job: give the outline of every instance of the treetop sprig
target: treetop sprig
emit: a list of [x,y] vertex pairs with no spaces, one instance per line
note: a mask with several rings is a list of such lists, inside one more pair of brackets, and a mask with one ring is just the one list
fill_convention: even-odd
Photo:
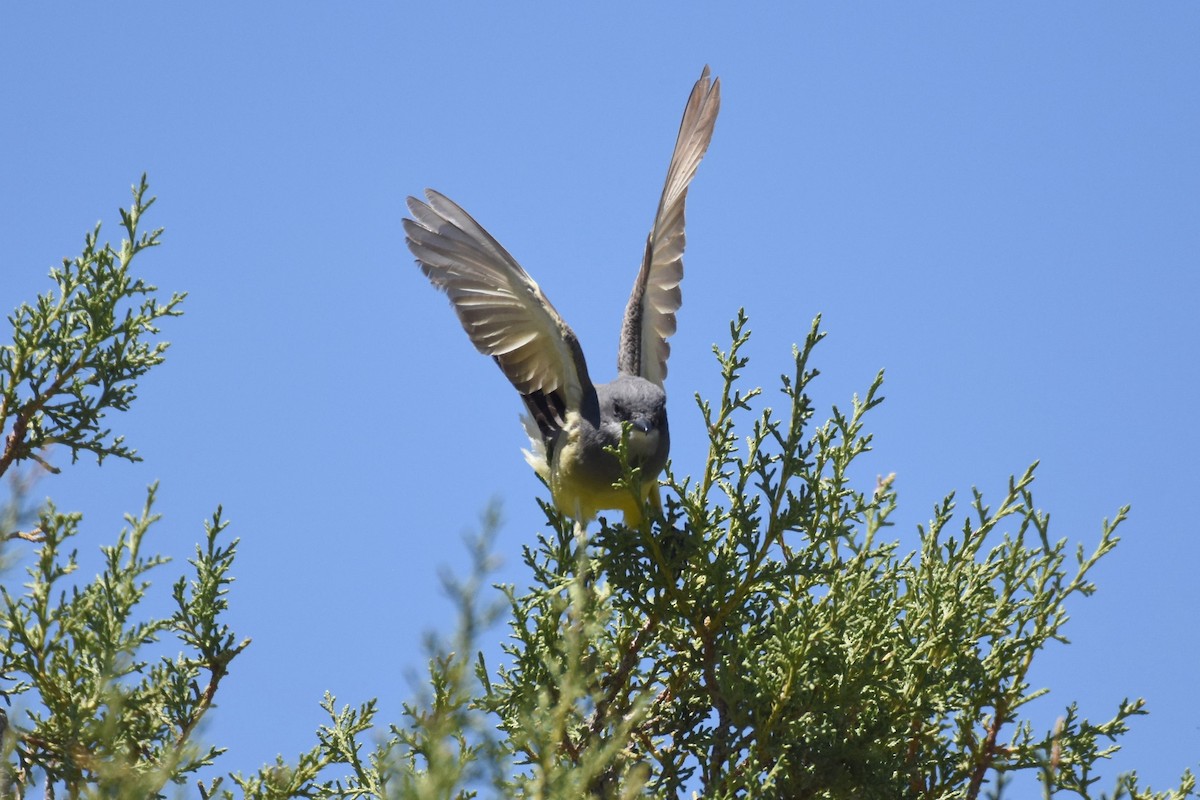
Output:
[[163,361],[168,342],[154,341],[159,319],[179,315],[184,293],[173,293],[165,303],[156,298],[157,287],[130,273],[133,260],[141,251],[158,245],[162,229],[140,232],[141,217],[153,204],[145,174],[133,189],[133,204],[119,212],[126,236],[118,248],[100,241],[100,223],[86,234],[82,253],[50,271],[54,286],[31,305],[23,303],[7,318],[12,326],[12,343],[0,345],[0,432],[5,432],[0,457],[0,475],[15,463],[30,459],[52,472],[59,471],[45,459],[44,450],[56,444],[69,448],[73,463],[84,451],[94,454],[99,462],[110,455],[133,461],[140,460],[135,451],[103,424],[109,411],[127,411],[135,397],[138,378]]

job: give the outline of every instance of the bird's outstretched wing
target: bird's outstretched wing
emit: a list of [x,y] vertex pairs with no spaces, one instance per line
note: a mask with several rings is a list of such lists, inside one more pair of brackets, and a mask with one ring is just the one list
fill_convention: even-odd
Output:
[[618,357],[618,371],[640,376],[662,387],[666,374],[670,347],[666,340],[676,331],[675,313],[681,306],[680,282],[683,276],[682,256],[685,248],[684,211],[687,189],[709,144],[720,105],[720,79],[710,81],[709,69],[706,65],[701,76],[694,86],[686,106],[654,224],[647,241],[644,258],[628,304],[622,328]]
[[409,196],[408,207],[413,219],[403,219],[407,245],[430,282],[446,293],[469,338],[480,352],[493,357],[507,378],[521,394],[546,440],[557,435],[567,412],[595,402],[595,394],[577,338],[536,284],[514,258],[481,226],[459,206],[436,191],[426,189],[427,204]]

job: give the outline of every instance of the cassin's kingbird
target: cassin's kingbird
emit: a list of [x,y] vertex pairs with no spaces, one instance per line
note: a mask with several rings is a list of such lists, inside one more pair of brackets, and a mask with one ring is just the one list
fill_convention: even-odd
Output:
[[[491,356],[522,397],[528,413],[525,419],[532,445],[525,458],[549,486],[555,506],[582,525],[602,509],[623,510],[628,524],[639,524],[646,499],[658,502],[657,478],[668,458],[669,438],[663,381],[667,373],[668,339],[676,330],[675,314],[681,305],[682,254],[685,246],[684,209],[687,190],[710,141],[719,108],[719,80],[711,80],[706,66],[689,96],[653,226],[625,314],[619,344],[616,379],[609,383],[593,385],[577,338],[524,268],[482,227],[453,201],[433,190],[426,190],[427,204],[411,196],[407,201],[412,218],[403,221],[408,246],[432,284],[445,292],[470,339],[481,353]],[[618,458],[608,450],[621,442],[624,422],[629,424],[628,456],[631,466],[642,469],[642,498],[613,485],[622,477]]]

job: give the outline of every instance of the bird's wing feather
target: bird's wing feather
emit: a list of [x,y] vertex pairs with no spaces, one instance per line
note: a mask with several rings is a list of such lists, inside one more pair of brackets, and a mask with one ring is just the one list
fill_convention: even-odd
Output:
[[683,255],[685,244],[684,206],[688,187],[709,144],[720,105],[720,79],[710,81],[707,65],[693,88],[685,109],[654,224],[647,241],[644,258],[628,304],[622,330],[618,356],[619,372],[640,376],[662,386],[667,373],[667,359],[671,348],[666,340],[676,331],[675,313],[681,306],[680,282],[683,276]]
[[492,356],[511,383],[526,399],[527,404],[549,397],[557,398],[551,405],[555,415],[580,407],[585,394],[594,394],[582,352],[574,334],[536,284],[514,258],[481,226],[458,205],[436,191],[426,190],[427,204],[411,196],[407,201],[412,218],[403,221],[408,246],[428,280],[446,293],[469,338],[481,353]]

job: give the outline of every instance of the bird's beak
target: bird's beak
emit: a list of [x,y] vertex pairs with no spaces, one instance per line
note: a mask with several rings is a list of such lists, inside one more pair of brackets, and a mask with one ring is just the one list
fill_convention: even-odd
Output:
[[632,428],[644,434],[649,433],[652,428],[652,426],[650,422],[644,419],[635,419],[630,422]]

